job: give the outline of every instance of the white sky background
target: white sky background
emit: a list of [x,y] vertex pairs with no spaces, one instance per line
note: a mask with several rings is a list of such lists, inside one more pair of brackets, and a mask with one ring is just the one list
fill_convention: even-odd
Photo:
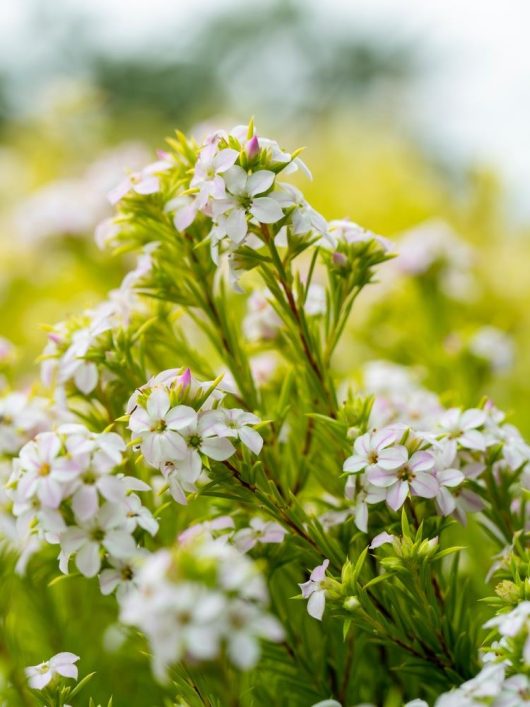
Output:
[[[515,197],[518,209],[530,217],[530,203],[526,203],[527,185],[530,181],[530,0],[367,0],[305,0],[308,10],[332,16],[343,24],[351,25],[352,33],[372,34],[384,41],[386,36],[409,41],[412,45],[421,44],[431,52],[425,78],[418,83],[412,97],[413,118],[418,128],[450,156],[490,163],[500,170]],[[75,7],[93,21],[101,43],[117,52],[142,51],[142,47],[155,48],[166,27],[178,18],[184,32],[189,25],[195,26],[208,14],[239,4],[239,0],[0,0],[0,62],[7,67],[18,61],[38,61],[39,56],[45,57],[47,48],[28,28],[27,7],[33,3],[46,2],[55,7],[59,26],[62,8]],[[241,0],[247,7],[255,2],[261,5],[268,0]]]

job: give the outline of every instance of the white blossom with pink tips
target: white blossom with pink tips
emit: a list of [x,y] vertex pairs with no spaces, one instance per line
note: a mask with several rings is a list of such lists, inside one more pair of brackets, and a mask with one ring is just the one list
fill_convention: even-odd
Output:
[[416,451],[409,458],[409,453],[406,447],[402,446],[402,453],[405,458],[401,465],[392,469],[385,469],[380,466],[375,466],[367,472],[368,481],[375,486],[386,490],[386,501],[389,507],[395,511],[399,510],[410,493],[425,498],[435,498],[439,490],[439,484],[432,472],[434,465],[434,456],[428,451]]

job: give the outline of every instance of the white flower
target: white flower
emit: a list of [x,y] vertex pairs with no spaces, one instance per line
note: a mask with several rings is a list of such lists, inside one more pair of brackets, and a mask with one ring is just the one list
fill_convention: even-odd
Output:
[[223,198],[225,195],[225,184],[223,180],[220,176],[233,166],[240,154],[235,150],[230,148],[218,150],[217,144],[211,143],[204,146],[201,150],[195,166],[194,175],[190,184],[191,187],[199,187],[199,192],[196,197],[196,208],[203,209],[209,201],[210,197],[217,198]]
[[456,504],[456,499],[449,489],[457,487],[464,481],[465,477],[461,470],[453,466],[455,463],[455,447],[451,444],[443,444],[443,440],[438,447],[434,448],[430,451],[434,454],[435,462],[433,473],[439,485],[439,489],[435,499],[436,504],[442,514],[446,516],[450,514],[455,510]]
[[238,244],[242,242],[247,234],[248,230],[247,215],[254,217],[258,222],[267,224],[279,221],[283,216],[283,212],[277,201],[270,197],[261,197],[257,195],[267,192],[274,182],[275,176],[274,172],[267,170],[261,170],[249,175],[241,167],[234,165],[224,173],[224,180],[228,193],[224,198],[215,200],[212,204],[212,210],[215,221],[223,231],[234,243]]
[[240,529],[234,534],[233,541],[236,547],[242,552],[247,552],[251,549],[258,543],[282,543],[285,536],[286,530],[282,526],[273,521],[265,521],[258,517],[250,519],[250,527]]
[[103,570],[99,576],[100,591],[104,595],[108,595],[115,591],[119,601],[122,601],[137,585],[137,574],[145,559],[146,553],[139,553],[125,560],[121,560],[113,557],[108,558],[111,567]]
[[259,433],[250,426],[259,423],[260,419],[254,414],[238,409],[222,409],[221,412],[224,419],[214,426],[215,433],[221,437],[229,437],[238,439],[251,451],[257,455],[260,453],[263,445],[263,440]]
[[21,474],[18,482],[17,491],[22,497],[29,499],[36,496],[43,505],[52,508],[57,508],[62,500],[64,489],[62,483],[65,477],[64,460],[59,458],[62,446],[60,438],[54,433],[50,432],[39,433],[35,439],[24,446],[20,452],[19,461]]
[[367,432],[356,439],[354,445],[354,454],[346,459],[343,466],[343,470],[348,473],[356,473],[365,469],[369,471],[376,467],[389,470],[395,469],[402,465],[408,456],[406,449],[400,445],[393,447],[397,434],[396,430],[391,428],[384,428],[377,431]]
[[266,639],[276,642],[281,641],[284,637],[284,632],[280,623],[275,617],[265,614],[259,607],[247,602],[236,599],[230,603],[224,613],[224,619],[227,624],[226,634],[228,646],[228,653],[233,663],[242,670],[247,670],[255,666],[258,661],[260,653],[259,639]]
[[486,413],[482,410],[472,408],[464,411],[458,408],[451,408],[444,413],[439,420],[439,424],[443,431],[447,433],[448,438],[459,443],[463,448],[481,451],[485,451],[486,447],[486,441],[483,433],[477,429],[486,422]]
[[298,585],[302,592],[303,599],[309,599],[307,609],[309,615],[318,620],[322,620],[325,607],[326,595],[326,591],[323,587],[323,583],[325,579],[326,571],[330,561],[326,558],[322,564],[313,569],[307,582]]
[[108,193],[108,198],[112,206],[116,204],[131,191],[144,195],[156,193],[160,190],[160,184],[158,174],[165,171],[171,167],[171,161],[160,160],[149,165],[140,171],[133,172]]
[[121,506],[125,512],[126,520],[125,527],[130,534],[139,526],[153,536],[157,533],[159,525],[157,520],[153,516],[150,510],[143,505],[139,497],[135,494],[131,494],[125,497]]
[[520,674],[516,674],[505,680],[501,687],[500,694],[496,696],[492,707],[521,707],[524,705],[530,705],[530,680],[526,675]]
[[472,679],[464,683],[457,689],[440,696],[435,703],[435,707],[478,707],[484,703],[483,698],[495,698],[499,693],[504,680],[505,666],[501,664],[489,663],[483,668],[481,672]]
[[93,577],[98,573],[101,565],[101,550],[107,551],[112,557],[120,559],[130,558],[136,552],[136,544],[133,537],[127,529],[122,509],[114,504],[106,503],[100,509],[95,517],[83,525],[70,527],[60,535],[61,553],[60,569],[66,574],[68,570],[68,562],[71,555],[76,553],[75,562],[77,567],[82,574],[87,577]]
[[523,659],[526,664],[530,665],[530,601],[524,601],[519,604],[510,612],[500,614],[487,621],[484,625],[485,628],[491,628],[496,627],[502,636],[512,638],[524,633],[526,637],[523,649]]
[[375,486],[386,489],[386,500],[389,507],[396,511],[403,505],[410,491],[415,495],[427,498],[433,498],[438,494],[439,485],[432,471],[434,464],[434,458],[431,453],[424,451],[417,451],[408,458],[408,449],[402,447],[405,453],[405,460],[398,468],[386,469],[379,464],[369,470],[367,476],[369,482]]
[[0,398],[0,454],[17,454],[23,445],[30,440],[39,432],[44,431],[50,427],[50,417],[49,404],[44,398],[32,397],[26,394],[18,392],[12,392]]
[[25,668],[25,673],[31,688],[41,690],[48,685],[55,675],[58,675],[76,680],[78,676],[78,669],[75,663],[79,660],[79,656],[69,652],[60,652],[48,660],[38,665]]
[[175,462],[175,468],[192,477],[198,478],[202,468],[201,454],[217,461],[224,461],[234,454],[235,449],[230,441],[224,436],[219,436],[217,429],[220,425],[224,432],[224,410],[197,412],[193,411],[189,424],[179,430],[187,450],[183,459]]
[[195,411],[190,406],[181,405],[171,408],[168,392],[160,388],[155,388],[149,395],[145,408],[138,405],[130,415],[129,428],[134,434],[139,436],[142,454],[150,465],[157,467],[169,460],[183,459],[186,452],[186,446],[178,431],[183,430],[196,416]]

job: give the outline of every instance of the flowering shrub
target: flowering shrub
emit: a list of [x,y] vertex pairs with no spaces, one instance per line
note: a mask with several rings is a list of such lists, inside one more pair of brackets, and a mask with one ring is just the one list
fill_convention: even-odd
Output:
[[[347,220],[327,222],[286,178],[293,173],[310,174],[298,151],[290,153],[256,132],[252,123],[229,132],[219,131],[199,145],[178,133],[155,163],[130,175],[109,194],[117,213],[97,229],[97,244],[139,257],[137,265],[103,303],[51,329],[42,359],[40,395],[9,393],[0,401],[0,453],[2,460],[2,532],[19,574],[37,568],[50,580],[44,594],[63,591],[67,615],[74,623],[79,605],[101,628],[93,664],[97,674],[109,663],[134,680],[135,671],[161,705],[331,705],[516,705],[530,703],[529,446],[489,399],[471,408],[448,407],[402,367],[378,361],[366,367],[362,386],[342,378],[334,357],[358,296],[393,256],[393,244]],[[52,659],[29,668],[15,659],[12,641],[24,656],[24,636],[6,640],[8,704],[64,704],[98,681],[89,674],[74,688],[62,679],[77,678],[77,660],[83,667],[83,637],[69,631]],[[420,264],[403,258],[403,269],[422,274],[440,258],[457,257],[435,238],[427,241]],[[474,555],[492,555],[485,568]],[[100,683],[96,699],[110,700]],[[134,690],[121,700],[135,705]],[[480,356],[489,346],[474,342]]]

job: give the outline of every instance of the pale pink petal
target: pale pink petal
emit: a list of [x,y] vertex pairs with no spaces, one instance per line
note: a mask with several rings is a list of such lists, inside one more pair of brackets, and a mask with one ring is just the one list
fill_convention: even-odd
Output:
[[370,483],[377,487],[384,488],[390,487],[397,482],[397,478],[395,470],[386,470],[376,466],[369,469],[367,473],[367,477]]
[[399,510],[405,501],[407,497],[408,493],[408,484],[406,481],[402,481],[395,484],[390,490],[387,495],[386,501],[390,508],[395,511]]
[[369,546],[370,549],[375,549],[385,544],[393,542],[394,536],[384,531],[374,537],[372,541]]
[[428,452],[424,451],[419,451],[414,453],[410,459],[409,464],[410,468],[416,472],[426,471],[432,469],[434,465],[434,458],[432,454]]
[[75,493],[72,500],[72,506],[76,517],[81,521],[85,521],[92,517],[97,513],[98,507],[98,495],[95,486],[83,485]]
[[408,460],[408,450],[403,446],[399,445],[399,446],[387,448],[382,450],[378,453],[378,457],[377,466],[385,470],[394,470],[403,465]]
[[383,428],[373,434],[372,439],[372,447],[380,451],[396,441],[396,431],[388,428]]
[[410,483],[410,485],[415,494],[424,498],[434,498],[438,493],[440,488],[435,476],[426,472],[417,472],[414,479]]

